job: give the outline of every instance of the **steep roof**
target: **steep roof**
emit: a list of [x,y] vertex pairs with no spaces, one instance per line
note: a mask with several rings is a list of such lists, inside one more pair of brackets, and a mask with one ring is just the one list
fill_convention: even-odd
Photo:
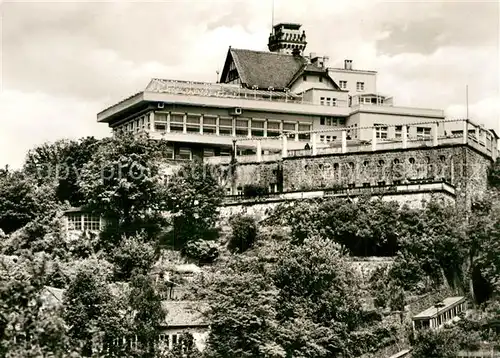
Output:
[[231,62],[234,62],[240,78],[243,85],[248,88],[256,86],[260,89],[267,89],[272,86],[275,90],[284,90],[298,72],[302,70],[307,61],[304,57],[300,56],[242,49],[236,49],[230,48],[229,50],[221,77],[221,82],[225,82],[224,80],[228,74]]
[[205,302],[197,301],[176,301],[166,300],[162,302],[162,306],[167,312],[165,322],[166,326],[172,327],[189,326],[208,326],[208,323],[203,315],[207,310],[208,306]]

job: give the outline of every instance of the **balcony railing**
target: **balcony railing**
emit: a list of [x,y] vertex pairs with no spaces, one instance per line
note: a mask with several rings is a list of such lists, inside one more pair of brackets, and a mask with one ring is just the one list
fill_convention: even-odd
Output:
[[[302,94],[298,95],[288,91],[284,92],[271,90],[266,91],[257,89],[250,89],[244,88],[239,85],[227,84],[217,84],[206,82],[197,82],[181,81],[161,79],[153,79],[146,89],[146,92],[166,93],[171,94],[191,96],[213,97],[242,99],[268,101],[276,102],[304,104],[319,106],[320,104],[309,100],[305,100]],[[343,100],[337,99],[337,105],[329,107],[348,107],[348,102]]]

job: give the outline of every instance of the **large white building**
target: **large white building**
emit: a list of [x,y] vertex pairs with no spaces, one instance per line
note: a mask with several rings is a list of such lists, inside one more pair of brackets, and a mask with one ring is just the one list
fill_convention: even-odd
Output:
[[[269,52],[229,48],[219,83],[193,82],[153,78],[144,90],[104,110],[97,115],[98,122],[107,123],[115,133],[124,132],[146,132],[153,138],[163,138],[171,143],[171,158],[181,160],[230,154],[234,140],[238,141],[239,154],[267,153],[280,150],[282,143],[276,139],[284,134],[288,137],[288,150],[297,150],[312,145],[325,147],[338,145],[343,140],[352,143],[369,141],[375,138],[381,141],[402,138],[431,138],[432,132],[441,137],[460,135],[464,130],[464,126],[445,122],[444,110],[438,109],[399,107],[392,98],[377,93],[377,71],[357,69],[351,60],[344,60],[344,68],[329,68],[327,56],[305,55],[306,36],[300,24],[283,23],[274,26],[268,42]],[[489,149],[497,139],[495,133],[480,126],[470,129]]]

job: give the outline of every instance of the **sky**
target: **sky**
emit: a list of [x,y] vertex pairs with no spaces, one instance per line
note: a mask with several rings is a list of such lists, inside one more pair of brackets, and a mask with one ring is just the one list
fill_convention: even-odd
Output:
[[[35,146],[65,138],[75,139],[86,136],[104,137],[110,135],[107,125],[96,123],[96,114],[103,109],[143,89],[152,77],[214,82],[222,68],[228,47],[267,50],[267,41],[273,19],[272,0],[236,0],[118,1],[0,1],[0,166],[20,167],[28,150]],[[466,114],[466,84],[469,92],[469,118],[500,131],[499,1],[430,1],[324,0],[274,0],[274,22],[297,22],[303,25],[308,41],[306,51],[329,56],[329,66],[342,66],[344,59],[353,59],[353,68],[378,70],[378,91],[394,97],[396,105],[444,109],[448,118],[464,118]]]

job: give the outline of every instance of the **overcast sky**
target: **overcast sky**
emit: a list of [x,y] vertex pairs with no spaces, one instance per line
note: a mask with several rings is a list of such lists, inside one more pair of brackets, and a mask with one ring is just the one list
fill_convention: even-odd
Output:
[[[106,125],[96,123],[96,112],[144,88],[151,77],[206,81],[216,81],[216,70],[221,70],[228,47],[266,50],[272,18],[272,0],[220,1],[198,0],[142,2],[138,1],[108,2],[29,2],[1,1],[1,27],[0,166],[10,165],[16,167],[22,164],[27,150],[38,144],[63,138],[77,138],[90,135],[101,137],[110,133]],[[306,52],[328,55],[332,66],[341,66],[345,58],[352,58],[354,68],[378,70],[378,91],[394,96],[396,105],[445,109],[449,117],[465,117],[465,85],[469,85],[469,109],[471,118],[498,130],[500,113],[499,86],[499,3],[495,0],[488,2],[427,1],[423,2],[334,0],[275,0],[275,22],[302,22],[308,41]]]

